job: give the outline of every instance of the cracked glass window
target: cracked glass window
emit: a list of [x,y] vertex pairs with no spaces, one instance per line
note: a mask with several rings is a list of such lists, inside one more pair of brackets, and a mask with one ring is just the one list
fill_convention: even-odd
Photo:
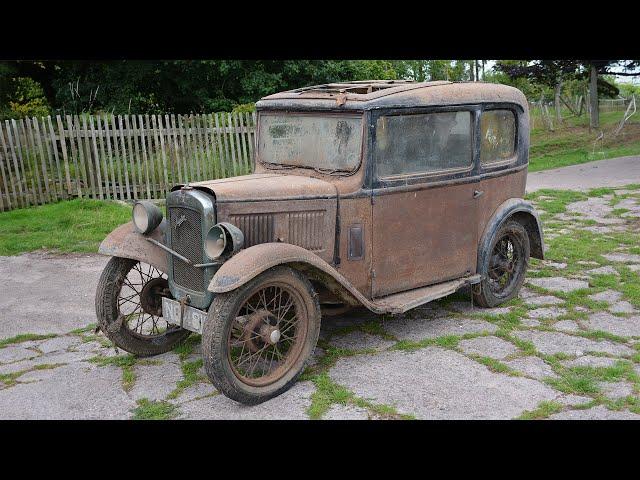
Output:
[[515,152],[516,128],[515,117],[513,111],[509,110],[490,110],[482,113],[481,122],[481,164],[487,164],[498,163],[509,160],[513,157]]
[[408,174],[428,173],[454,169],[466,169],[472,165],[471,131],[471,115],[469,111],[460,111],[456,112],[441,112],[425,114],[385,116],[378,117],[376,128],[376,139],[375,154],[378,176],[382,178]]

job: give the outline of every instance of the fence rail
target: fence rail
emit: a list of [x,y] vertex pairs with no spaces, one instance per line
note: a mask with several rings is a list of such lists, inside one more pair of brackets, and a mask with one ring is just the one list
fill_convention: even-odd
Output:
[[173,184],[245,174],[252,170],[255,137],[255,113],[215,113],[194,115],[74,115],[0,121],[0,211],[35,205],[39,205],[75,197],[86,198],[127,200],[143,198],[163,198]]

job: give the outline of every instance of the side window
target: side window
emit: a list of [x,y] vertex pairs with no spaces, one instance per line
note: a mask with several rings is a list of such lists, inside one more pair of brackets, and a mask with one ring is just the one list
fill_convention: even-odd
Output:
[[480,156],[481,164],[485,165],[489,165],[506,161],[512,158],[515,152],[516,132],[516,122],[514,113],[510,110],[502,109],[504,110],[489,110],[482,113],[480,125],[481,131],[481,152]]
[[471,129],[471,112],[467,111],[441,112],[425,114],[380,116],[377,120],[376,129],[375,160],[377,167],[378,177],[382,178],[405,174],[436,172],[446,170],[470,168],[472,164]]

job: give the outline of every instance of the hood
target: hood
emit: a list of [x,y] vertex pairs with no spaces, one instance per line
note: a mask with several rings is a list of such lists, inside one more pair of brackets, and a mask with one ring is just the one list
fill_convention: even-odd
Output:
[[266,173],[253,174],[215,180],[192,183],[192,187],[202,190],[207,190],[214,194],[217,203],[296,199],[316,199],[336,197],[336,189],[334,185],[323,180],[303,176]]

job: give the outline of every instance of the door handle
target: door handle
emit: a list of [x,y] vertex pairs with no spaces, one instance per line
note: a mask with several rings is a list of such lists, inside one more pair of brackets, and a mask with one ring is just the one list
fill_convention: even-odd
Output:
[[473,197],[473,198],[477,198],[483,195],[484,191],[474,190]]

